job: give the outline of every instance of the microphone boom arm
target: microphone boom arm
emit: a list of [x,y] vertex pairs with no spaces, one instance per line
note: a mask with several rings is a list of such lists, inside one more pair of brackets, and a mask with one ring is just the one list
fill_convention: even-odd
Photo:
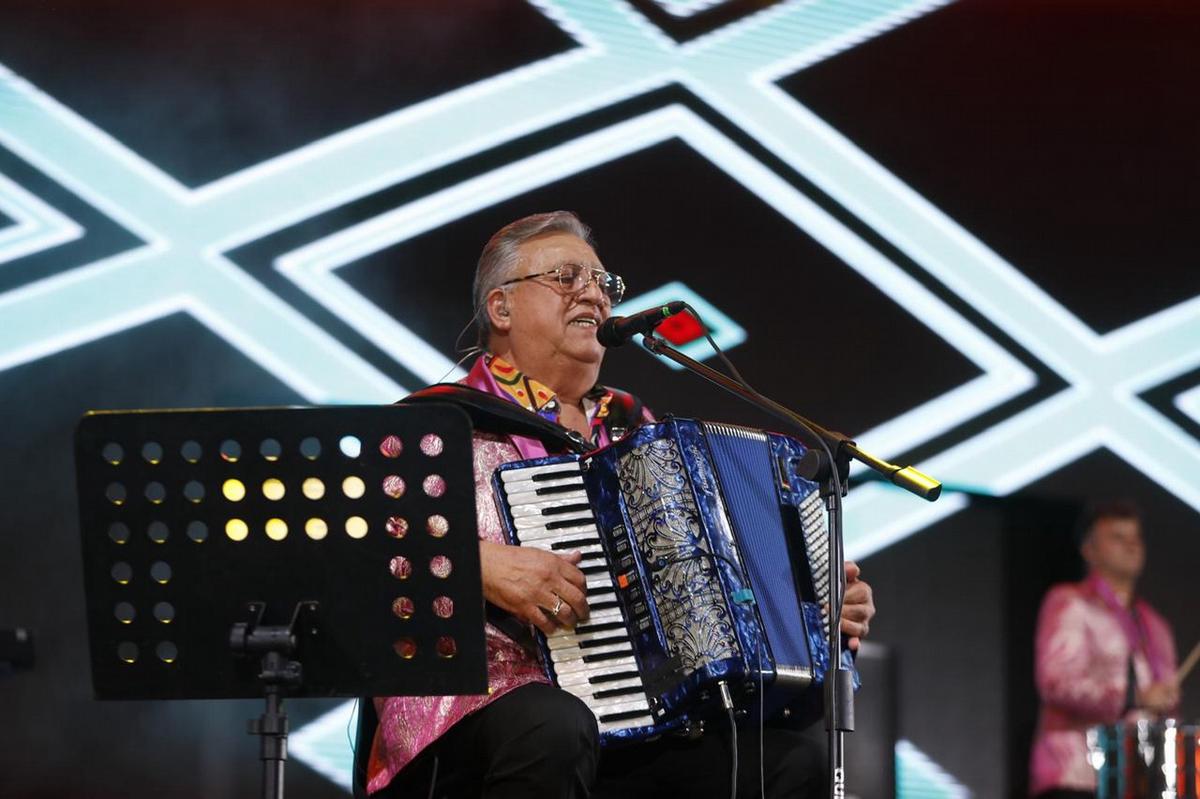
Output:
[[[855,442],[843,434],[828,430],[771,399],[750,390],[731,378],[683,354],[655,336],[647,334],[642,337],[643,345],[651,352],[673,361],[753,405],[791,424],[796,424],[811,437],[815,436],[821,439],[836,458],[843,454],[858,461],[878,473],[891,483],[930,502],[940,497],[942,483],[910,466],[902,467],[875,456],[858,447]],[[814,440],[810,444],[819,446],[819,442]]]

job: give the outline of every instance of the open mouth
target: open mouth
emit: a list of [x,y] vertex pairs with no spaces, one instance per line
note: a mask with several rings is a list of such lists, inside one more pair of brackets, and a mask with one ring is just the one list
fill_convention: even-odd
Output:
[[568,325],[594,328],[598,325],[598,321],[590,317],[582,317],[570,321]]

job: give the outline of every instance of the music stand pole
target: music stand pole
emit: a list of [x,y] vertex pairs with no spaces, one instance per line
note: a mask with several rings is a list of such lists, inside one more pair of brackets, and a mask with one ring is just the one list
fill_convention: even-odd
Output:
[[288,719],[283,707],[285,693],[303,684],[303,668],[301,663],[290,658],[298,649],[297,628],[302,614],[308,614],[304,629],[314,636],[317,631],[313,618],[319,609],[319,602],[303,602],[297,604],[288,625],[264,626],[259,624],[266,607],[264,603],[248,603],[250,621],[236,623],[231,630],[230,645],[236,657],[246,657],[261,653],[259,680],[262,684],[266,707],[261,717],[248,721],[248,733],[260,736],[260,759],[262,763],[262,799],[283,799],[285,766],[287,758]]

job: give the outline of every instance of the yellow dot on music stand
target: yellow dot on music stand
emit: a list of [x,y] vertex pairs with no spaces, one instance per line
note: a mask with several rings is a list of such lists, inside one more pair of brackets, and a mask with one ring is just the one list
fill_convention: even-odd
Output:
[[368,530],[368,525],[365,519],[359,516],[352,516],[347,519],[345,525],[346,532],[351,538],[358,539],[364,538]]
[[271,518],[266,523],[265,528],[268,538],[274,541],[281,541],[286,538],[288,531],[287,525],[282,519],[276,518]]
[[265,480],[262,486],[263,495],[269,500],[273,501],[277,501],[283,498],[286,492],[284,484],[279,480],[275,478]]
[[247,524],[241,519],[234,518],[227,521],[225,528],[226,535],[231,540],[240,542],[247,538],[249,531]]
[[304,480],[301,487],[303,495],[310,500],[316,500],[321,499],[326,491],[323,483],[319,478],[311,477]]
[[343,480],[342,487],[343,492],[348,498],[355,499],[361,498],[365,492],[365,484],[363,480],[356,476],[348,476]]
[[246,492],[244,484],[239,480],[230,478],[224,481],[222,485],[222,492],[225,498],[232,502],[237,502],[242,500],[245,496]]
[[320,540],[325,538],[328,533],[328,527],[325,521],[319,518],[309,518],[305,525],[305,531],[309,538],[315,540]]

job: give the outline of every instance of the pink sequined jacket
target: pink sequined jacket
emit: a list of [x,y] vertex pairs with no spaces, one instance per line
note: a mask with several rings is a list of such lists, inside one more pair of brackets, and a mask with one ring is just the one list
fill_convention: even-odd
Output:
[[[456,722],[517,687],[534,682],[547,682],[539,660],[493,625],[485,625],[486,656],[488,665],[488,693],[480,695],[423,697],[390,697],[374,699],[380,723],[373,742],[368,768],[367,791],[372,794],[388,785],[397,773]],[[480,539],[505,544],[502,524],[494,501],[490,480],[496,468],[505,462],[546,456],[546,448],[536,440],[520,437],[502,437],[476,432],[474,439],[474,464],[478,533]],[[495,356],[482,356],[462,383],[512,400],[541,415],[557,422],[557,402],[552,392]],[[593,443],[598,447],[610,443],[604,421],[614,394],[600,391],[585,402],[593,432]]]
[[1042,702],[1031,755],[1030,792],[1032,796],[1053,788],[1096,791],[1095,773],[1087,760],[1086,732],[1089,727],[1117,722],[1126,711],[1128,663],[1131,651],[1138,687],[1168,678],[1176,669],[1176,653],[1171,629],[1165,620],[1142,600],[1135,601],[1132,612],[1120,605],[1108,584],[1095,575],[1082,582],[1056,585],[1047,593],[1040,612],[1035,643],[1035,680]]

